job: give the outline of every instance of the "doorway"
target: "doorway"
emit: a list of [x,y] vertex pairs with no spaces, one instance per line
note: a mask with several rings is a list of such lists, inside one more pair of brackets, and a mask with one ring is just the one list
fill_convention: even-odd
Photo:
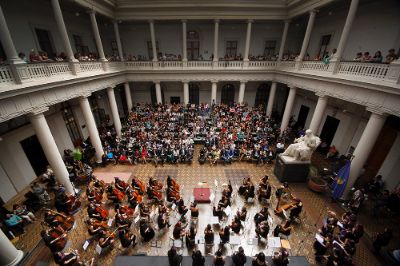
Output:
[[197,31],[192,31],[192,30],[187,32],[187,56],[188,60],[198,60],[199,58],[200,53],[198,52],[200,51],[199,47],[200,43],[199,39],[199,35]]
[[39,29],[36,28],[35,30],[37,38],[39,44],[40,50],[46,52],[48,57],[50,58],[54,58],[55,56],[54,47],[49,30]]
[[33,135],[21,141],[20,143],[32,167],[34,171],[37,176],[41,175],[47,168],[49,164],[42,148],[38,139],[36,135]]
[[171,96],[170,99],[170,103],[173,104],[180,104],[180,97],[176,96]]
[[262,108],[266,108],[268,102],[269,96],[270,86],[267,84],[263,83],[257,88],[255,100],[255,107],[259,107],[261,105],[264,107]]
[[199,85],[195,83],[189,83],[189,102],[190,104],[194,104],[199,105]]
[[298,115],[297,124],[296,122],[297,128],[303,129],[305,125],[308,115],[310,108],[302,104]]
[[341,121],[331,116],[327,116],[323,127],[320,135],[321,141],[325,142],[328,146],[329,148],[335,135],[337,129],[340,122]]
[[228,105],[232,105],[234,104],[234,100],[235,88],[232,84],[227,84],[223,86],[221,92],[221,103],[224,104]]

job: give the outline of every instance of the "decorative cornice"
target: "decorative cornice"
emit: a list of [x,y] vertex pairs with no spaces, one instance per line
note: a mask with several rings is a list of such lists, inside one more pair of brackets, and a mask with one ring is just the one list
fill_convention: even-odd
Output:
[[42,106],[38,107],[35,107],[32,111],[31,109],[30,116],[33,117],[38,115],[42,115],[45,112],[49,110],[49,107],[47,106]]

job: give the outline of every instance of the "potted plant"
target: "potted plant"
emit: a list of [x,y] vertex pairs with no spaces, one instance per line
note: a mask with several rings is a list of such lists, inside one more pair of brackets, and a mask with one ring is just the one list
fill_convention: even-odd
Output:
[[307,184],[308,188],[313,191],[319,193],[325,192],[327,188],[328,184],[324,179],[322,179],[318,172],[318,169],[314,166],[310,166],[310,169]]

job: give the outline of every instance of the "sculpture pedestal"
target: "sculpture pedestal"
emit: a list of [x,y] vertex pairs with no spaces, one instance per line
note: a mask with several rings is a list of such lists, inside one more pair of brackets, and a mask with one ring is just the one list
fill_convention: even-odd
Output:
[[307,178],[309,171],[310,161],[297,161],[292,157],[282,155],[278,155],[276,159],[274,171],[275,176],[282,182],[305,182]]

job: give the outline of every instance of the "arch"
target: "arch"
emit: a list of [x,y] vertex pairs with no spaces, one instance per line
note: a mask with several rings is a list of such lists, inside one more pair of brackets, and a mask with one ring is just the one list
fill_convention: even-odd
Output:
[[198,31],[192,30],[188,30],[187,33],[187,56],[188,60],[196,60],[199,58],[200,52],[200,40]]
[[223,86],[221,90],[221,102],[222,104],[233,105],[234,103],[235,90],[235,86],[229,83]]
[[254,106],[257,107],[261,105],[262,105],[265,109],[268,103],[270,87],[270,84],[264,83],[263,83],[259,85],[257,89],[256,94]]

